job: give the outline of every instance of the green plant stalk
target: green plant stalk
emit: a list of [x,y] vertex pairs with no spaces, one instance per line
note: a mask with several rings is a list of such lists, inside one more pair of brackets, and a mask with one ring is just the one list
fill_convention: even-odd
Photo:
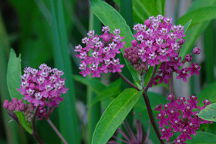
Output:
[[215,32],[214,29],[214,24],[212,21],[206,29],[204,33],[204,45],[205,61],[205,73],[206,83],[210,83],[214,82],[215,79],[214,74],[215,59],[215,43],[216,45],[215,41],[215,37],[216,35],[213,33]]
[[[90,144],[92,137],[93,133],[97,123],[99,121],[101,113],[101,109],[100,104],[98,101],[96,104],[92,105],[92,103],[96,95],[93,91],[91,87],[89,85],[87,88],[87,96],[88,112],[88,141]],[[97,34],[99,34],[101,29],[102,24],[101,23],[97,18],[98,17],[95,17],[91,11],[90,9],[89,14],[90,12],[89,27],[90,30],[94,30]],[[94,84],[93,82],[92,84]]]
[[[0,90],[1,102],[2,102],[6,99],[10,99],[9,94],[6,83],[6,73],[7,65],[9,54],[9,45],[5,29],[3,23],[3,21],[0,14],[0,42],[1,40],[0,47],[0,67],[1,65],[0,76],[1,81]],[[3,110],[3,115],[2,115],[6,132],[7,142],[9,144],[18,144],[19,142],[19,140],[17,132],[17,126],[15,122],[9,123],[7,122],[11,119],[8,115],[7,112]]]
[[63,1],[59,0],[50,0],[51,11],[52,17],[52,23],[53,45],[54,56],[55,66],[61,70],[65,72],[64,76],[66,79],[66,87],[69,88],[68,92],[64,96],[64,101],[60,104],[58,108],[59,114],[59,118],[60,130],[62,134],[68,142],[68,143],[75,144],[79,144],[80,142],[80,132],[78,120],[76,112],[75,92],[74,85],[72,77],[72,70],[70,58],[68,48],[68,42],[65,23],[63,9]]

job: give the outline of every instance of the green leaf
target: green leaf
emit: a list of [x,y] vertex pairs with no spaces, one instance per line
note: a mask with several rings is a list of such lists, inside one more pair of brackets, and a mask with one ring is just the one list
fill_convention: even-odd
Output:
[[215,101],[216,103],[216,89],[215,91],[216,86],[216,82],[214,83],[209,84],[203,89],[202,90],[198,95],[198,98],[200,103],[206,99],[214,103]]
[[145,73],[144,82],[145,87],[149,82],[152,76],[154,69],[154,67],[150,67],[146,74]]
[[184,26],[184,30],[186,33],[191,24],[192,20],[191,18]]
[[213,134],[208,132],[204,132],[199,131],[196,135],[192,136],[192,139],[185,142],[188,144],[215,144],[216,142],[216,135]]
[[208,0],[208,2],[205,1],[207,0],[197,0],[193,1],[193,2],[191,6],[188,10],[188,12],[190,12],[198,9],[201,8],[212,6],[216,6],[215,3],[216,5],[216,0]]
[[132,88],[128,88],[130,89],[125,89],[118,97],[114,99],[106,109],[102,115],[95,129],[92,140],[92,144],[105,144],[112,136],[116,130],[126,117],[136,103],[139,99],[141,95],[142,92],[138,92],[138,91]]
[[102,90],[106,88],[107,87],[103,84],[102,84],[100,80],[95,78],[85,78],[81,76],[77,75],[75,75],[73,76],[74,80],[75,80],[85,85],[90,87],[98,94],[100,94]]
[[101,92],[93,99],[92,104],[93,105],[100,101],[102,101],[102,100],[116,95],[119,94],[121,86],[121,82],[123,82],[119,79],[120,80],[117,80],[109,85],[109,86],[102,90],[101,88]]
[[216,7],[203,7],[205,8],[201,8],[187,13],[178,20],[179,25],[180,24],[184,24],[183,25],[187,23],[187,20],[188,22],[191,18],[192,20],[192,24],[196,24],[211,20],[215,19],[216,17]]
[[[8,64],[7,77],[7,82],[8,88],[11,98],[23,99],[22,98],[23,96],[16,90],[20,87],[21,81],[21,60],[20,56],[18,57],[16,57],[16,54],[13,49],[11,49],[10,56]],[[21,112],[15,112],[16,116],[17,116],[19,121],[21,125],[28,133],[32,134],[32,132],[31,125],[27,122],[23,113]]]
[[189,30],[186,33],[185,42],[182,47],[180,52],[180,56],[183,58],[192,50],[193,46],[197,39],[200,35],[206,28],[208,26],[209,22],[207,22],[203,24],[198,24],[194,26]]
[[140,5],[141,9],[143,9],[143,11],[149,16],[147,17],[153,16],[157,16],[159,13],[157,6],[156,8],[157,5],[155,0],[135,0],[134,2]]
[[30,123],[26,120],[24,115],[23,112],[15,112],[15,113],[18,118],[19,122],[26,131],[30,134],[32,134],[33,131]]
[[[131,46],[131,42],[134,38],[129,26],[127,25],[125,20],[124,19],[115,9],[105,2],[101,1],[96,1],[98,2],[93,2],[91,5],[91,9],[92,11],[98,18],[103,24],[109,26],[112,30],[116,29],[116,28],[121,30],[121,36],[125,37],[124,38],[125,43],[126,42],[125,46],[126,48]],[[132,76],[135,83],[139,86],[140,81],[138,72],[130,65],[128,61],[125,60],[125,62]],[[121,51],[123,55],[124,50],[122,48]]]
[[21,58],[20,54],[19,57],[16,57],[16,54],[14,50],[12,49],[11,48],[10,55],[8,64],[7,73],[7,84],[9,92],[11,98],[16,98],[21,99],[23,97],[17,90],[19,87],[20,89],[21,79]]
[[[197,39],[204,30],[205,30],[209,23],[209,21],[206,21],[203,23],[191,26],[190,25],[190,29],[186,32],[186,35],[185,40],[186,40],[180,52],[180,55],[182,58],[192,50],[193,46]],[[212,6],[216,6],[216,0],[208,0],[208,2],[205,1],[207,0],[196,0],[195,3],[194,1],[188,11],[189,13],[197,10],[201,8],[204,8]],[[191,17],[189,20],[191,19],[193,20]]]
[[204,72],[205,70],[205,82],[208,83],[206,84],[211,83],[215,81],[215,77],[214,72],[216,58],[215,55],[216,51],[215,47],[216,47],[215,35],[216,29],[214,28],[215,24],[213,20],[206,29],[203,36],[204,40],[204,48],[205,60],[204,64],[205,62]]
[[216,103],[212,103],[214,104],[211,104],[207,106],[201,111],[199,112],[198,116],[203,119],[205,120],[212,121],[216,122]]

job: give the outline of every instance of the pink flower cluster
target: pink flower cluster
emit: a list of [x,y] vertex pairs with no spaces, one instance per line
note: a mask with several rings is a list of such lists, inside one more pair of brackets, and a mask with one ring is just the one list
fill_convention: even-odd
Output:
[[116,55],[120,53],[120,49],[124,47],[124,42],[120,41],[124,38],[119,35],[120,34],[120,30],[119,29],[115,29],[112,34],[111,32],[110,34],[110,27],[106,26],[102,28],[102,32],[104,32],[100,35],[96,35],[94,31],[90,31],[87,33],[87,37],[83,38],[82,42],[85,46],[84,48],[80,45],[79,45],[75,47],[75,51],[79,53],[76,55],[81,61],[79,68],[82,71],[80,72],[84,77],[88,75],[92,75],[92,77],[100,77],[102,73],[106,73],[110,72],[114,73],[116,72],[120,72],[123,67],[118,58],[116,58]]
[[191,135],[195,135],[200,126],[200,124],[206,123],[210,123],[211,122],[200,119],[197,115],[198,112],[206,107],[206,106],[211,103],[207,100],[203,101],[204,105],[203,107],[197,106],[198,102],[196,96],[191,96],[188,100],[184,97],[175,98],[173,95],[169,95],[167,99],[170,101],[169,103],[162,106],[163,105],[159,105],[154,109],[160,112],[161,113],[157,114],[157,118],[159,119],[159,127],[161,128],[161,132],[162,134],[161,139],[166,139],[166,141],[169,141],[171,137],[173,137],[175,133],[179,134],[177,138],[174,140],[176,144],[185,144],[186,139],[191,139]]
[[135,61],[135,63],[138,64],[146,63],[147,65],[154,66],[160,64],[164,62],[168,62],[171,59],[177,56],[182,44],[184,43],[184,27],[180,25],[176,26],[177,25],[172,25],[172,19],[167,17],[164,17],[160,15],[156,17],[152,16],[143,23],[145,24],[138,24],[133,27],[136,32],[135,36],[134,34],[135,39],[132,43],[132,47],[125,49],[125,53],[128,53],[128,51],[132,51],[132,49],[137,49],[135,54],[133,55],[128,55],[126,54],[125,56],[133,65]]
[[26,106],[22,101],[23,100],[18,100],[17,98],[13,98],[11,101],[5,100],[3,104],[3,108],[4,108],[10,111],[24,111]]
[[[170,59],[170,61],[161,64],[161,65],[158,70],[154,79],[154,80],[153,84],[156,85],[163,82],[167,84],[172,76],[172,73],[176,73],[177,75],[177,79],[182,79],[183,81],[187,81],[188,78],[195,74],[198,75],[201,68],[198,64],[193,63],[188,66],[184,66],[187,65],[185,64],[191,62],[192,58],[193,57],[190,54],[186,55],[186,56],[184,60],[183,60],[178,56]],[[194,54],[200,54],[200,49],[198,48],[194,48],[193,51],[195,51]]]
[[23,99],[27,101],[34,107],[38,107],[38,113],[37,115],[41,117],[45,117],[49,112],[51,110],[59,104],[63,99],[61,96],[62,94],[66,93],[67,89],[66,87],[65,89],[65,80],[61,77],[63,74],[63,72],[55,68],[53,69],[49,67],[45,64],[41,64],[38,69],[31,68],[29,67],[25,68],[24,73],[22,76],[22,80],[21,87],[22,88],[18,89],[22,95],[24,95]]

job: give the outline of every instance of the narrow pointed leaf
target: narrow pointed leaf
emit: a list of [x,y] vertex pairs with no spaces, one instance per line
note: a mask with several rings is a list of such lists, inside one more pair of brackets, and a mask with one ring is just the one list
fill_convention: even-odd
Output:
[[9,59],[7,71],[7,84],[9,92],[11,98],[16,98],[21,99],[23,96],[19,93],[20,92],[16,90],[19,88],[20,88],[21,80],[21,56],[17,57],[16,54],[13,49],[11,49]]

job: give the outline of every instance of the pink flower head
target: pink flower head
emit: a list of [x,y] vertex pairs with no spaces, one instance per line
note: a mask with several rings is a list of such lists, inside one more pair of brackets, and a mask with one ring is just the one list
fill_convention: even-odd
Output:
[[191,139],[191,135],[195,135],[200,126],[200,124],[207,123],[211,123],[211,122],[204,120],[200,119],[197,115],[200,110],[201,110],[211,102],[205,100],[203,108],[197,105],[198,104],[197,97],[195,96],[191,96],[188,100],[184,97],[175,98],[173,95],[169,95],[167,99],[170,101],[169,103],[164,105],[160,105],[155,108],[155,110],[160,112],[157,115],[157,119],[159,119],[159,127],[161,128],[161,132],[162,134],[161,139],[165,139],[169,142],[171,137],[176,133],[180,134],[177,137],[174,141],[179,144],[186,144],[184,143],[187,139]]
[[112,34],[110,31],[110,27],[106,26],[102,28],[102,32],[104,32],[100,35],[96,35],[94,31],[90,31],[87,33],[87,37],[83,38],[82,42],[85,46],[83,47],[79,45],[75,47],[75,51],[79,54],[75,55],[81,60],[79,68],[82,71],[80,72],[84,77],[88,75],[92,75],[92,77],[100,77],[102,73],[106,73],[113,72],[111,73],[120,72],[123,67],[123,66],[118,58],[116,58],[116,55],[120,53],[120,49],[124,47],[124,42],[122,42],[123,37],[120,36],[120,31],[119,29],[115,29]]
[[[66,87],[65,89],[65,80],[61,77],[63,74],[63,72],[55,68],[52,69],[45,64],[41,64],[38,69],[31,68],[29,67],[25,68],[24,73],[22,76],[22,82],[19,90],[22,95],[24,95],[23,99],[30,103],[33,107],[38,107],[40,113],[41,112],[42,113],[47,112],[47,109],[52,109],[58,105],[63,99],[61,96],[62,94],[66,93],[67,89]],[[41,109],[46,109],[46,111],[41,111]]]
[[17,98],[13,98],[11,101],[5,100],[3,104],[3,108],[7,109],[9,111],[24,111],[26,106],[22,101],[23,100],[18,100]]
[[196,47],[193,49],[193,54],[198,54],[196,55],[200,54],[200,48]]
[[[171,23],[172,19],[167,17],[164,17],[160,15],[156,16],[158,17],[151,17],[142,24],[138,24],[134,26],[134,31],[135,29],[136,33],[134,36],[136,40],[132,42],[132,47],[125,49],[125,58],[133,64],[140,64],[145,63],[148,65],[153,66],[166,62],[170,61],[170,59],[172,59],[177,56],[182,44],[184,43],[183,37],[185,36],[184,34],[184,30],[183,26],[179,25],[174,25]],[[131,56],[130,54],[132,50],[135,53]]]

